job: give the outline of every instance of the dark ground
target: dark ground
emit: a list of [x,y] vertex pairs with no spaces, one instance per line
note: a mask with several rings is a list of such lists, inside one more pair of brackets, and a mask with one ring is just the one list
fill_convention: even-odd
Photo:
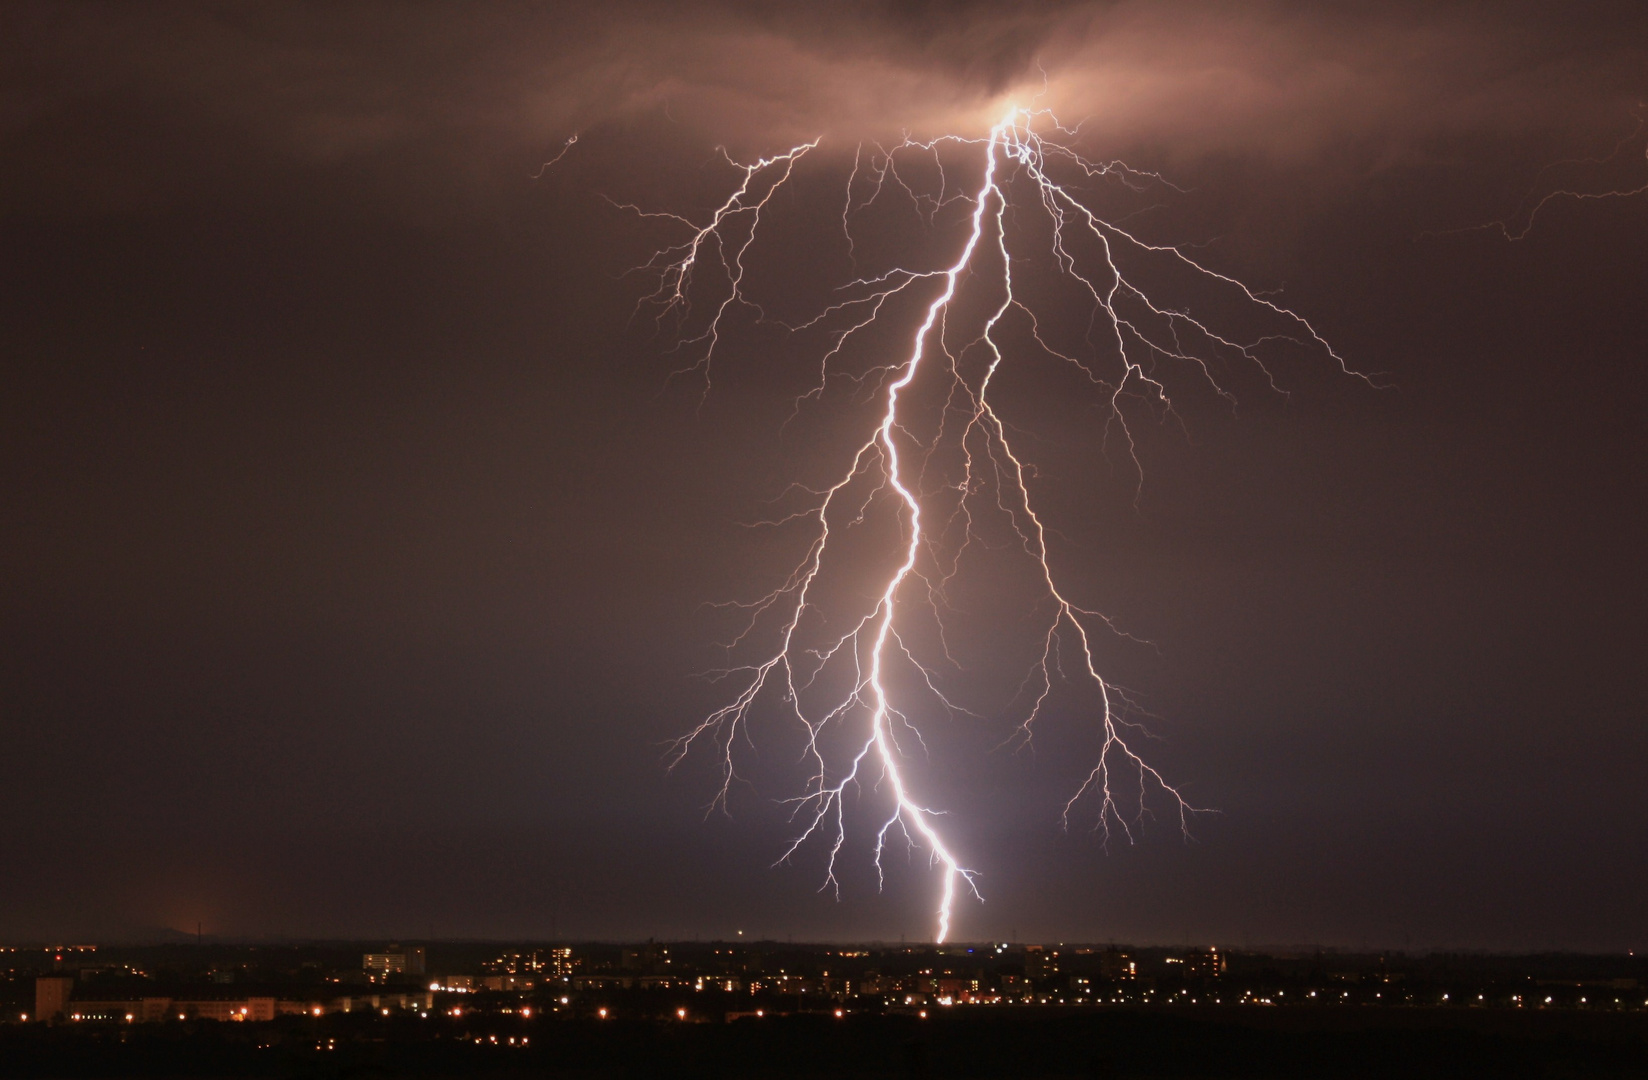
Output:
[[[431,1077],[461,1075],[619,1077],[1083,1077],[1648,1077],[1648,1016],[1636,1014],[1457,1009],[1257,1008],[1056,1011],[1028,1008],[954,1012],[924,1019],[911,1015],[835,1017],[802,1015],[706,1024],[490,1019],[472,1026],[378,1023],[371,1017],[343,1016],[262,1024],[171,1024],[122,1029],[20,1027],[0,1032],[0,1077],[194,1076]],[[526,1048],[508,1046],[511,1035],[530,1039]]]

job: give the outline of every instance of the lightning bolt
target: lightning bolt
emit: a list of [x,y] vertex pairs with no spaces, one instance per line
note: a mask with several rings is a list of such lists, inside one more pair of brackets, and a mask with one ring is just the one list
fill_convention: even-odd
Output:
[[[822,338],[818,383],[795,402],[798,410],[842,379],[882,402],[878,419],[829,483],[793,486],[784,494],[794,508],[758,525],[808,529],[804,554],[775,588],[751,600],[722,605],[741,613],[741,628],[726,647],[743,661],[707,674],[732,688],[728,700],[672,743],[670,768],[701,744],[713,748],[721,779],[709,810],[727,809],[759,703],[776,696],[800,734],[808,777],[786,804],[797,829],[779,864],[810,843],[824,848],[826,888],[840,894],[836,868],[848,835],[847,798],[868,786],[885,791],[887,808],[874,832],[873,863],[882,884],[882,857],[894,835],[927,854],[938,878],[935,939],[948,938],[959,891],[981,899],[975,878],[941,831],[942,813],[911,789],[904,739],[925,746],[912,707],[894,698],[898,671],[949,715],[985,719],[946,696],[939,661],[920,659],[907,642],[911,619],[931,615],[945,663],[953,665],[944,631],[948,588],[979,539],[979,515],[994,515],[1009,526],[1038,583],[1031,607],[1041,653],[1025,674],[1003,746],[1028,747],[1058,678],[1083,682],[1095,691],[1096,758],[1062,810],[1065,828],[1084,805],[1107,844],[1116,832],[1131,843],[1152,799],[1166,800],[1186,836],[1197,808],[1134,748],[1146,733],[1134,698],[1100,674],[1093,635],[1125,633],[1106,616],[1073,600],[1056,573],[1047,526],[1031,495],[1037,478],[991,394],[998,374],[1009,360],[1002,341],[1011,325],[1045,357],[1070,366],[1106,400],[1106,447],[1113,435],[1142,484],[1136,443],[1123,404],[1141,398],[1163,419],[1177,419],[1167,385],[1182,370],[1233,402],[1219,372],[1228,360],[1252,365],[1275,387],[1262,353],[1285,342],[1318,351],[1358,377],[1305,318],[1173,245],[1153,243],[1092,209],[1082,192],[1105,181],[1141,191],[1167,181],[1119,162],[1093,162],[1073,148],[1076,135],[1045,110],[1013,107],[981,138],[953,136],[857,149],[842,211],[842,227],[853,255],[852,219],[891,188],[907,194],[927,221],[958,199],[970,206],[965,244],[947,268],[894,270],[848,282],[839,301],[789,330]],[[682,373],[699,376],[708,394],[713,360],[732,311],[767,316],[745,291],[745,259],[759,233],[763,212],[819,139],[747,164],[722,154],[737,178],[729,196],[702,221],[614,202],[614,207],[683,232],[638,269],[656,280],[636,308],[676,322]],[[838,568],[828,560],[842,535],[888,510],[901,526],[895,564],[834,633],[816,598]],[[1030,256],[1016,250],[1014,222],[1038,214],[1050,243],[1041,253],[1090,307],[1088,338],[1081,349],[1049,341],[1035,307],[1015,289],[1014,270]],[[1153,300],[1131,269],[1185,274],[1273,326],[1261,332],[1219,331],[1211,320]],[[912,304],[922,315],[904,354],[860,372],[843,369],[845,349],[865,330]],[[957,342],[952,324],[966,320],[957,296],[975,280],[995,290],[976,337]],[[925,442],[916,436],[917,379],[948,389],[935,435]],[[943,157],[976,152],[983,158],[977,187],[952,186]],[[918,191],[899,170],[918,156],[937,166],[938,192]],[[699,313],[692,300],[707,292],[712,302]]]
[[540,179],[569,153],[578,141],[579,136],[576,132],[565,140],[560,150],[551,158],[543,163],[537,173],[533,174],[532,179]]
[[[1528,210],[1523,225],[1514,231],[1508,220],[1493,221],[1487,228],[1497,229],[1506,240],[1514,242],[1525,239],[1533,230],[1540,212],[1549,204],[1563,200],[1586,202],[1631,198],[1648,194],[1648,183],[1599,191],[1589,191],[1565,188],[1548,191]],[[1641,135],[1646,123],[1639,114],[1634,130],[1619,140],[1611,153],[1603,157],[1576,159],[1555,163],[1547,169],[1564,164],[1606,164],[1617,158],[1623,149]],[[1643,159],[1648,162],[1648,146],[1644,146]]]
[[[1584,165],[1597,166],[1613,164],[1648,128],[1648,105],[1639,104],[1634,112],[1635,120],[1632,130],[1619,138],[1607,154],[1593,157],[1571,158],[1551,162],[1539,170],[1532,186],[1522,199],[1516,211],[1506,218],[1468,227],[1422,233],[1421,237],[1458,235],[1485,231],[1498,232],[1504,240],[1515,243],[1526,239],[1533,231],[1542,212],[1549,205],[1566,201],[1583,203],[1648,196],[1648,183],[1635,183],[1604,190],[1584,190],[1576,188],[1555,188],[1541,192],[1545,175],[1564,166]],[[1642,160],[1648,163],[1648,144],[1643,149]]]

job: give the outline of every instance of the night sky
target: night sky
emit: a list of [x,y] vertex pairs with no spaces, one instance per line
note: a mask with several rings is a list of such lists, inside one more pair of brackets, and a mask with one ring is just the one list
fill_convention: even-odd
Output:
[[[6,4],[0,23],[0,939],[147,937],[168,928],[222,935],[928,938],[933,878],[898,852],[881,896],[861,858],[832,900],[815,853],[772,869],[789,833],[774,789],[750,790],[706,821],[713,761],[664,770],[666,744],[722,700],[696,673],[716,664],[727,623],[706,604],[762,591],[797,553],[795,535],[741,528],[793,479],[811,477],[866,414],[846,391],[785,427],[813,360],[807,343],[740,314],[708,394],[634,308],[647,283],[625,273],[674,235],[606,200],[701,217],[732,181],[716,147],[747,158],[820,136],[752,258],[751,294],[779,318],[805,319],[852,273],[837,219],[859,141],[985,131],[1007,100],[1041,89],[1091,155],[1165,173],[1183,191],[1141,201],[1134,227],[1285,299],[1385,390],[1300,351],[1277,362],[1283,395],[1239,379],[1240,408],[1189,394],[1176,424],[1139,425],[1143,486],[1100,442],[1101,411],[1047,375],[1014,396],[1073,590],[1156,647],[1105,644],[1106,668],[1156,713],[1150,759],[1206,808],[1187,844],[1169,816],[1146,822],[1133,847],[1058,828],[1075,748],[952,754],[980,741],[942,717],[929,775],[987,903],[958,906],[957,937],[1531,949],[1648,949],[1648,687],[1642,415],[1648,406],[1648,197],[1550,201],[1515,242],[1487,222],[1524,228],[1532,199],[1561,188],[1603,193],[1647,184],[1648,13],[1620,4],[880,4],[499,4]],[[919,262],[954,257],[960,233],[893,213],[887,231]],[[1006,623],[970,640],[980,657],[1012,651]]]

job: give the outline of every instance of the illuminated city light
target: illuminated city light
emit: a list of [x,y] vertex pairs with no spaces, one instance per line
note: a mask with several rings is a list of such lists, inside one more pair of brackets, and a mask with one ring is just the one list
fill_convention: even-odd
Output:
[[[1195,808],[1129,745],[1142,732],[1134,700],[1099,673],[1091,635],[1102,630],[1127,637],[1106,616],[1069,598],[1049,555],[1048,527],[1032,502],[1033,465],[1016,451],[990,391],[1008,357],[997,333],[1011,320],[1043,356],[1071,367],[1106,400],[1110,425],[1138,475],[1136,444],[1122,407],[1124,396],[1141,395],[1164,417],[1175,416],[1164,364],[1235,400],[1215,373],[1214,359],[1233,355],[1276,384],[1259,351],[1283,341],[1316,350],[1351,371],[1305,318],[1171,245],[1151,243],[1096,212],[1053,173],[1115,182],[1137,191],[1166,181],[1117,162],[1094,162],[1037,130],[1074,135],[1046,111],[1014,107],[982,138],[946,136],[926,143],[912,140],[856,157],[841,223],[851,246],[851,215],[873,203],[888,181],[911,190],[896,168],[900,155],[929,154],[943,173],[940,151],[978,147],[984,168],[976,189],[941,189],[936,203],[964,199],[971,209],[967,239],[947,269],[895,269],[848,283],[842,299],[794,330],[826,334],[818,384],[795,404],[822,398],[847,341],[886,316],[883,309],[927,286],[936,288],[906,354],[852,380],[880,380],[880,417],[834,480],[822,486],[791,485],[807,501],[763,525],[807,524],[812,534],[801,560],[775,590],[736,607],[748,618],[730,647],[751,649],[764,632],[774,643],[752,659],[709,674],[734,686],[731,698],[675,742],[672,767],[702,741],[714,746],[722,780],[710,806],[725,810],[738,770],[735,752],[764,693],[778,696],[804,740],[809,776],[789,804],[799,828],[779,863],[816,838],[828,853],[823,887],[839,891],[835,865],[846,839],[845,799],[867,783],[887,792],[891,808],[874,836],[874,866],[882,882],[882,855],[894,827],[940,871],[935,941],[948,939],[958,884],[980,898],[974,878],[938,829],[939,812],[912,791],[901,765],[901,735],[922,739],[913,708],[893,701],[892,670],[915,676],[945,712],[978,717],[942,693],[937,663],[918,659],[901,629],[914,606],[943,632],[944,592],[976,537],[974,513],[997,513],[1015,530],[1034,574],[1040,655],[1027,672],[1019,700],[1026,701],[1003,745],[1027,746],[1055,683],[1069,670],[1097,692],[1097,759],[1063,809],[1064,823],[1090,802],[1095,829],[1108,841],[1116,829],[1131,843],[1152,790],[1167,798],[1185,835]],[[620,208],[686,229],[687,240],[660,250],[640,269],[656,274],[657,288],[641,300],[665,316],[688,319],[702,266],[719,266],[724,275],[707,318],[678,344],[706,389],[728,311],[744,304],[745,256],[758,238],[763,211],[818,139],[748,165],[734,162],[740,182],[704,224],[622,203]],[[872,590],[844,633],[808,638],[822,620],[813,597],[827,575],[826,550],[879,502],[896,511],[904,532],[897,565]],[[1038,215],[1050,239],[1041,253],[1079,291],[1105,341],[1082,355],[1048,340],[1030,298],[1016,291],[1017,226]],[[1148,296],[1127,268],[1148,261],[1184,274],[1281,326],[1239,337]],[[935,440],[924,446],[913,434],[905,396],[921,374],[950,386]],[[964,279],[987,281],[997,296],[972,340],[954,341],[957,291]],[[849,690],[818,703],[809,699],[825,672],[844,673]],[[851,724],[857,732],[848,755],[832,760],[824,735]],[[934,482],[948,453],[960,474]],[[863,184],[874,190],[855,204]]]

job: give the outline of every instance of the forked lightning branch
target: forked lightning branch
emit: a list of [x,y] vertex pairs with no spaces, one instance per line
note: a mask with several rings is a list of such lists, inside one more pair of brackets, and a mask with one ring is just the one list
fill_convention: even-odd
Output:
[[[923,724],[957,714],[1001,724],[1003,746],[1030,744],[1060,679],[1089,685],[1096,750],[1064,804],[1064,825],[1083,812],[1104,836],[1132,838],[1153,801],[1168,809],[1186,832],[1196,808],[1139,751],[1145,733],[1132,700],[1099,669],[1094,636],[1121,632],[1106,616],[1066,589],[1034,491],[1038,481],[993,393],[1005,368],[1034,361],[1069,365],[1102,404],[1108,436],[1137,470],[1137,450],[1128,415],[1142,400],[1157,417],[1172,416],[1175,380],[1192,379],[1231,399],[1223,372],[1242,363],[1269,380],[1268,349],[1304,346],[1345,365],[1306,319],[1175,246],[1147,240],[1135,226],[1095,210],[1097,186],[1168,187],[1160,177],[1081,154],[1077,136],[1044,110],[1013,108],[983,137],[954,136],[858,149],[842,206],[842,227],[851,246],[855,216],[895,189],[934,210],[953,204],[965,209],[965,240],[949,265],[900,267],[846,283],[835,302],[792,330],[818,335],[818,382],[797,407],[819,400],[837,375],[875,397],[875,419],[826,484],[791,490],[801,500],[773,523],[807,531],[793,569],[769,591],[733,605],[745,616],[726,667],[713,673],[728,698],[673,745],[671,766],[692,752],[714,754],[721,778],[712,805],[724,808],[752,742],[752,718],[759,709],[781,709],[802,741],[806,780],[787,799],[796,831],[780,862],[811,844],[824,851],[824,887],[838,890],[837,865],[854,824],[848,805],[880,806],[869,827],[878,882],[889,844],[906,843],[926,854],[936,875],[935,938],[950,936],[958,893],[979,897],[974,871],[948,835],[939,799],[913,784],[907,754],[920,751]],[[775,196],[819,141],[735,168],[732,192],[704,219],[623,206],[680,234],[642,267],[657,286],[642,302],[684,328],[678,345],[706,386],[736,309],[749,308],[746,265]],[[954,699],[943,623],[960,617],[944,599],[973,553],[986,515],[1012,529],[1014,556],[1027,561],[1034,594],[1025,597],[1039,654],[1024,674],[1012,715],[985,720]],[[853,583],[862,607],[848,619],[822,617],[817,599],[844,564],[829,553],[876,511],[895,513],[900,527],[883,576]],[[1014,275],[1031,262],[1060,274],[1079,300],[1088,329],[1078,349],[1046,328],[1071,323],[1069,291],[1041,306]],[[841,368],[849,348],[901,314],[917,325],[900,349],[850,371]],[[1241,310],[1223,322],[1151,293],[1140,280],[1191,276],[1220,311]],[[921,655],[911,620],[940,627],[938,655]],[[906,179],[918,159],[940,178],[936,192],[917,192]],[[976,294],[988,276],[988,299],[961,311],[962,286]],[[948,388],[937,397],[911,389],[918,378]],[[959,158],[975,181],[952,185]],[[941,398],[940,417],[914,416]]]

